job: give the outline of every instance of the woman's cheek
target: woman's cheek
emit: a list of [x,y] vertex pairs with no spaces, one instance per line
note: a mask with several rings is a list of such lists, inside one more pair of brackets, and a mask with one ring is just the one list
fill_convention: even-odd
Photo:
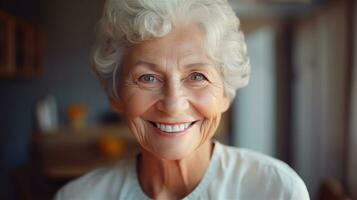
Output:
[[131,130],[131,132],[140,144],[144,145],[146,140],[145,135],[145,128],[146,124],[143,123],[143,121],[137,118],[135,119],[129,119],[128,121],[128,125]]
[[200,134],[202,144],[203,143],[211,138],[215,133],[217,129],[220,122],[221,116],[221,100],[219,100],[223,97],[216,95],[220,93],[210,90],[205,90],[198,92],[194,93],[194,102],[191,104],[195,105],[195,109],[199,112],[203,119],[200,129]]
[[210,118],[206,118],[206,119],[202,121],[202,124],[200,132],[201,132],[201,136],[203,139],[203,141],[205,141],[213,136],[215,133],[220,121],[220,115],[217,115]]
[[144,91],[132,91],[131,93],[130,91],[124,101],[124,106],[125,112],[128,118],[130,118],[141,117],[146,111],[150,109],[150,107],[154,104],[156,100],[155,96]]
[[205,118],[209,118],[213,117],[218,114],[221,114],[220,109],[220,100],[214,92],[201,91],[193,94],[193,103],[192,103],[199,113]]

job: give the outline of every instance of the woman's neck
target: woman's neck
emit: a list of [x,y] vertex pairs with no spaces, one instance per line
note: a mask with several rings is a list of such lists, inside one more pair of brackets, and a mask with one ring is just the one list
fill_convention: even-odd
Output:
[[213,142],[207,141],[197,150],[181,160],[168,160],[162,159],[143,149],[138,163],[138,172],[140,184],[145,193],[152,198],[157,199],[181,199],[191,193],[201,180],[209,164],[209,163],[213,149]]

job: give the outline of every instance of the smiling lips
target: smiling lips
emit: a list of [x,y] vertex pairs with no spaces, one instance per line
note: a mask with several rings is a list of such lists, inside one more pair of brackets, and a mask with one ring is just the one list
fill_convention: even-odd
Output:
[[192,126],[196,121],[192,122],[181,123],[177,124],[165,124],[161,123],[153,122],[150,121],[151,125],[152,124],[161,131],[167,133],[173,134],[178,133],[180,133],[186,130]]

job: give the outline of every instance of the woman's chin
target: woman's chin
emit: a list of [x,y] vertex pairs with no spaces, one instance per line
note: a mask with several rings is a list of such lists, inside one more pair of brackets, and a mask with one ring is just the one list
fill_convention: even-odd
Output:
[[181,160],[185,158],[189,157],[189,155],[193,153],[195,148],[191,148],[193,147],[190,145],[177,144],[175,145],[166,146],[164,145],[155,145],[154,147],[146,148],[146,151],[148,151],[154,156],[157,158],[167,160]]

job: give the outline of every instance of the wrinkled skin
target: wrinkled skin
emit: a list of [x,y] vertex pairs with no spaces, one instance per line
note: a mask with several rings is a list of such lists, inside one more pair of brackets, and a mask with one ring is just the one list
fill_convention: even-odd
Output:
[[[214,62],[207,56],[204,45],[205,36],[203,31],[197,26],[192,24],[179,26],[167,35],[163,37],[150,40],[134,46],[128,49],[124,57],[119,90],[120,99],[111,99],[112,107],[126,118],[129,128],[143,149],[139,162],[139,177],[141,186],[145,193],[155,199],[172,199],[181,198],[190,193],[199,183],[208,165],[213,146],[210,141],[218,126],[222,113],[228,109],[230,101],[224,92],[223,80]],[[155,126],[154,122],[165,124],[181,124],[187,122],[195,122],[191,126],[178,134],[167,134]]]

